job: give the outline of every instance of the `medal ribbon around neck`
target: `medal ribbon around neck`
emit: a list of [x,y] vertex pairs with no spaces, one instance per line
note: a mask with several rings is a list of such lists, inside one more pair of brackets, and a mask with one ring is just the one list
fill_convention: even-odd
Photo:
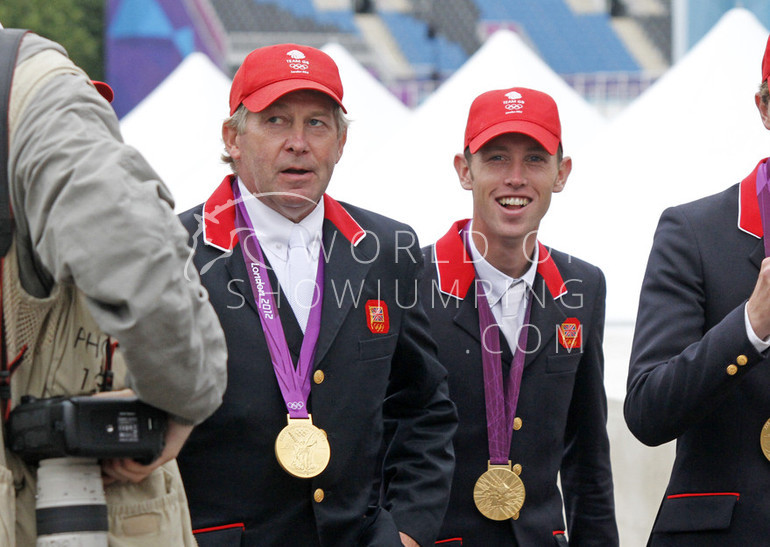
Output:
[[763,236],[765,252],[765,257],[770,256],[770,180],[768,180],[767,166],[766,162],[758,166],[756,177],[756,189],[761,221],[763,229]]
[[[475,283],[478,287],[477,302],[482,350],[482,358],[490,464],[495,465],[508,464],[513,431],[513,425],[520,391],[528,334],[528,327],[532,305],[532,298],[528,299],[524,320],[520,329],[517,347],[511,348],[514,355],[507,382],[503,386],[499,328],[494,318],[482,283]],[[466,227],[462,230],[467,247],[470,235]]]
[[309,418],[307,404],[311,388],[310,375],[315,355],[320,330],[323,295],[324,260],[319,256],[315,285],[319,296],[312,303],[297,365],[294,367],[278,311],[265,264],[264,256],[242,199],[236,178],[233,184],[233,193],[236,204],[236,216],[235,225],[241,235],[246,233],[246,237],[240,237],[241,249],[249,275],[249,279],[265,336],[278,383],[291,419]]

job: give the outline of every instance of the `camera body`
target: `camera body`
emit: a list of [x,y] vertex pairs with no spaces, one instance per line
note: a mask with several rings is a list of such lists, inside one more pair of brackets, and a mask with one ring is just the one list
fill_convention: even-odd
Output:
[[163,449],[167,422],[167,414],[132,397],[96,397],[88,396],[56,397],[41,399],[27,396],[22,398],[22,403],[10,413],[7,428],[10,449],[27,462],[33,463],[46,459],[72,456],[94,458],[132,458],[142,463],[149,463],[158,457]]

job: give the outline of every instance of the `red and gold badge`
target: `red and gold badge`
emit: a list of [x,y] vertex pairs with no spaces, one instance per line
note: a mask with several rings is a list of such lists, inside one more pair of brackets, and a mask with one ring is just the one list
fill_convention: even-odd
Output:
[[582,340],[582,327],[579,320],[576,318],[568,318],[558,327],[558,338],[561,345],[568,350],[579,349],[581,348]]
[[387,304],[381,300],[368,300],[365,306],[367,321],[367,325],[371,332],[378,334],[385,334],[389,332],[389,318]]

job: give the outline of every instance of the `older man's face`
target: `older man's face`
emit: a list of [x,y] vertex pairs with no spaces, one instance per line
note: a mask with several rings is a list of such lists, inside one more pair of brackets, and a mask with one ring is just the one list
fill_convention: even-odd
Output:
[[309,214],[320,199],[328,186],[334,167],[341,157],[346,138],[346,133],[339,134],[334,114],[335,104],[331,98],[319,92],[301,90],[290,93],[281,97],[261,112],[248,114],[246,129],[241,135],[226,127],[223,131],[226,149],[234,161],[239,178],[249,190],[267,205],[289,219],[297,222]]

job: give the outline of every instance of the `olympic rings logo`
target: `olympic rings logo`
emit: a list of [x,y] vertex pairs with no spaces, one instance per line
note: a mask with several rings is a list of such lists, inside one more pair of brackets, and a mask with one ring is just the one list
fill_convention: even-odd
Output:
[[290,63],[289,67],[295,70],[307,70],[309,66],[307,63]]
[[287,407],[291,410],[299,410],[303,408],[304,406],[304,402],[300,401],[295,401],[297,402],[291,402],[287,403]]
[[524,107],[523,106],[522,104],[506,104],[505,107],[508,110],[518,110]]

